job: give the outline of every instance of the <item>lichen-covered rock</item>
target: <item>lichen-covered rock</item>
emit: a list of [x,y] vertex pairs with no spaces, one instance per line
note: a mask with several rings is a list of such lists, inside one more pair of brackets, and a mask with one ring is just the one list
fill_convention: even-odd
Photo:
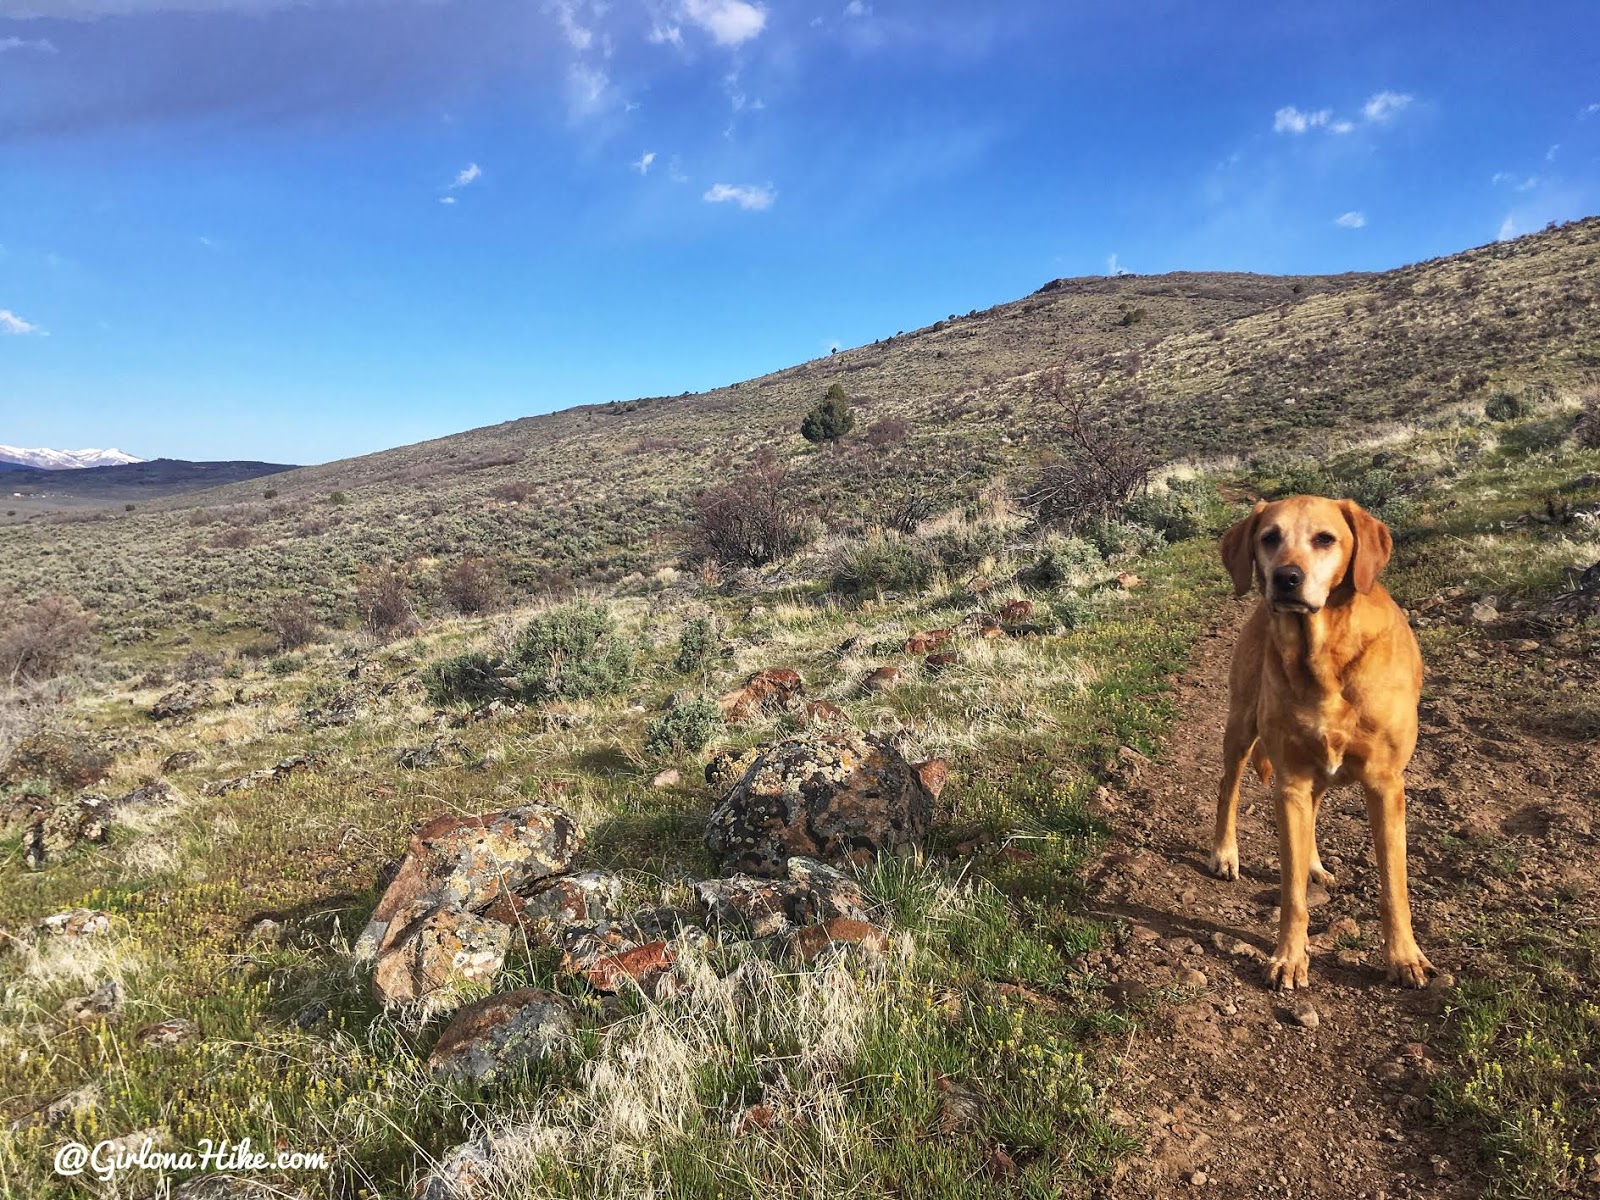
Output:
[[919,844],[926,834],[941,779],[930,763],[911,764],[886,739],[848,735],[802,734],[768,746],[714,808],[706,828],[707,844],[729,869],[767,876],[782,874],[790,857],[801,855],[832,864],[868,865],[880,856],[904,853]]
[[954,628],[940,628],[913,633],[906,641],[903,648],[907,654],[925,654],[939,649],[951,641],[955,635]]
[[930,675],[937,675],[960,662],[960,657],[957,653],[941,652],[928,655],[924,660],[924,667]]
[[401,912],[418,914],[427,909],[482,910],[503,895],[512,895],[538,880],[563,872],[582,843],[578,824],[563,809],[540,801],[511,809],[472,817],[444,816],[427,822],[412,836],[406,856],[358,941],[358,954],[378,954],[391,942],[391,926]]
[[104,935],[111,931],[112,916],[107,912],[85,908],[77,908],[38,919],[37,928],[45,934],[71,939]]
[[543,880],[526,895],[507,893],[496,899],[484,912],[484,916],[521,928],[532,936],[559,941],[562,931],[569,926],[591,924],[613,918],[621,896],[621,880],[607,872],[584,872]]
[[402,914],[378,954],[372,987],[377,998],[387,1006],[421,1003],[431,1010],[447,1007],[464,983],[492,978],[501,967],[512,936],[510,926],[459,909],[426,907],[413,919],[406,919],[412,914]]
[[787,669],[772,669],[756,672],[742,687],[724,695],[719,702],[727,721],[735,723],[749,720],[759,715],[783,712],[795,706],[803,696],[804,690],[803,680],[797,672]]
[[312,769],[317,765],[315,757],[307,752],[286,757],[273,765],[235,778],[216,781],[204,785],[201,790],[204,795],[218,796],[240,791],[247,791],[260,784],[279,780],[294,773]]
[[706,781],[718,795],[725,793],[737,783],[760,756],[763,748],[755,747],[741,751],[733,750],[719,752],[708,761],[705,770]]
[[897,687],[903,682],[904,674],[899,668],[892,666],[883,666],[869,673],[862,681],[862,689],[869,693],[878,693],[890,691]]
[[460,1009],[440,1037],[427,1063],[434,1076],[452,1080],[491,1083],[568,1045],[573,1034],[573,1018],[570,1003],[554,993],[536,989],[523,989],[479,1000]]
[[171,1193],[172,1200],[305,1200],[305,1193],[297,1189],[288,1191],[280,1184],[243,1175],[220,1173],[209,1173],[192,1177],[175,1187]]
[[149,711],[150,718],[154,720],[166,720],[179,723],[190,721],[200,709],[213,703],[215,696],[214,688],[208,683],[198,682],[179,686],[164,694],[154,703]]
[[695,888],[710,921],[742,927],[754,938],[764,938],[786,933],[795,928],[835,918],[864,919],[867,906],[866,894],[857,882],[813,859],[793,855],[784,866],[785,878],[775,879],[738,874],[724,878],[700,881]]
[[597,992],[614,993],[623,989],[629,981],[648,991],[660,977],[671,971],[674,958],[669,942],[658,940],[635,946],[630,949],[602,956],[591,963],[583,973],[584,981]]
[[808,701],[801,711],[800,718],[801,724],[808,729],[824,732],[847,732],[855,726],[847,713],[834,703],[824,700]]
[[170,774],[189,769],[199,763],[201,756],[198,751],[191,749],[172,751],[162,761],[160,770],[163,775]]
[[64,1021],[77,1024],[116,1023],[121,1019],[125,1005],[125,993],[122,983],[114,977],[105,977],[88,995],[66,999],[56,1015]]

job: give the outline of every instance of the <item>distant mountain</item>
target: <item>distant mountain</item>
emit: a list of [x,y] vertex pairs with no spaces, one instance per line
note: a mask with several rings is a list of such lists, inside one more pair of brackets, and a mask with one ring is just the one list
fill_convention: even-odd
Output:
[[5,496],[5,512],[10,516],[23,518],[41,512],[60,509],[141,503],[233,483],[239,483],[295,469],[292,465],[250,461],[193,462],[183,460],[159,459],[77,469],[38,468],[0,461],[0,496]]
[[67,470],[136,464],[147,461],[117,449],[58,450],[45,448],[32,449],[0,445],[0,464],[11,464],[40,470]]

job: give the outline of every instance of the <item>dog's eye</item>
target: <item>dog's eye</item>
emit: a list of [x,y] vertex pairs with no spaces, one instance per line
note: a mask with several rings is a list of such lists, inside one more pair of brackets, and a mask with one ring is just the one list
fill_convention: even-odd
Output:
[[1328,532],[1322,532],[1315,535],[1312,540],[1314,546],[1321,549],[1325,549],[1332,546],[1337,542],[1337,538],[1332,534]]
[[1262,545],[1268,548],[1275,548],[1281,541],[1281,534],[1276,530],[1269,530],[1262,536],[1261,541]]

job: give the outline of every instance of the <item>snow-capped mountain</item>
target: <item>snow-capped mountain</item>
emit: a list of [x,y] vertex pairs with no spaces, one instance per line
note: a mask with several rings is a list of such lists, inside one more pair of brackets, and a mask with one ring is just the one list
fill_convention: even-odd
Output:
[[0,445],[0,463],[9,463],[43,470],[64,470],[133,464],[147,461],[116,449],[85,449],[68,451],[43,448],[31,449]]

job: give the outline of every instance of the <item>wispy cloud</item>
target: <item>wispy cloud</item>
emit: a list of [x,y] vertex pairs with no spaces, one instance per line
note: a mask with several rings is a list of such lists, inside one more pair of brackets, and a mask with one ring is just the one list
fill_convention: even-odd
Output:
[[1507,215],[1502,222],[1498,232],[1497,240],[1504,241],[1509,240],[1517,236],[1516,223],[1513,215]]
[[481,177],[482,171],[480,167],[475,161],[459,171],[452,185],[453,189],[463,188],[471,184]]
[[1364,105],[1362,112],[1367,121],[1381,123],[1387,122],[1411,105],[1415,99],[1411,94],[1383,90],[1370,97]]
[[1332,115],[1330,110],[1325,109],[1312,112],[1305,112],[1292,105],[1279,108],[1275,114],[1273,129],[1276,133],[1303,134],[1314,128],[1326,126],[1330,120]]
[[848,18],[861,18],[871,16],[873,11],[872,6],[864,3],[860,0],[849,0],[843,11],[843,15]]
[[771,207],[776,199],[777,193],[771,185],[735,185],[724,183],[716,183],[703,194],[702,200],[709,203],[734,203],[749,211],[763,211]]
[[56,53],[57,49],[53,42],[45,38],[27,39],[13,36],[0,38],[0,53],[15,51],[31,50],[39,53],[50,54]]
[[37,325],[22,318],[9,309],[0,309],[0,332],[9,335],[18,335],[39,334],[43,332]]
[[1600,102],[1595,102],[1587,105],[1578,112],[1579,119],[1585,119],[1593,116],[1600,115]]
[[1126,273],[1120,264],[1118,254],[1114,252],[1108,256],[1107,263],[1107,274],[1114,276],[1119,276]]
[[1501,171],[1495,173],[1490,180],[1493,185],[1509,185],[1519,192],[1527,192],[1537,187],[1542,181],[1539,176],[1528,176],[1524,177],[1510,172]]
[[616,97],[608,74],[603,68],[582,62],[574,62],[568,67],[567,80],[567,100],[569,111],[574,117],[589,117],[603,112],[611,107]]
[[442,205],[451,206],[457,204],[457,198],[452,195],[445,195],[438,198],[438,202]]
[[765,9],[746,0],[682,0],[680,11],[683,19],[700,27],[720,45],[737,46],[758,36],[765,28],[767,17]]
[[647,151],[642,154],[641,158],[629,165],[642,175],[647,174],[651,167],[657,156],[654,151]]
[[1335,219],[1334,224],[1340,227],[1354,229],[1363,228],[1366,224],[1366,219],[1364,213],[1355,210],[1345,212]]
[[557,21],[567,42],[573,49],[581,52],[588,50],[594,41],[594,32],[590,27],[582,23],[579,16],[579,4],[572,0],[556,0],[547,7],[555,13]]

